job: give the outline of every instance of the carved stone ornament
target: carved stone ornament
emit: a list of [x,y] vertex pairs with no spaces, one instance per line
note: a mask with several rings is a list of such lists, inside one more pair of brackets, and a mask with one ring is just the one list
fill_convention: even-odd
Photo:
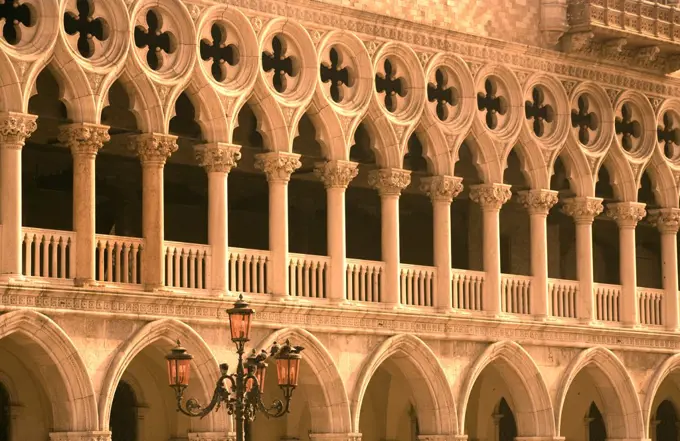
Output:
[[107,126],[83,123],[84,124],[72,124],[60,127],[59,130],[58,140],[61,144],[70,149],[73,155],[82,155],[94,157],[104,144],[110,141],[109,127]]
[[677,234],[680,227],[680,209],[674,208],[666,208],[660,209],[649,210],[647,218],[650,223],[656,226],[661,233],[668,234]]
[[362,439],[361,434],[355,433],[346,434],[342,433],[318,434],[310,433],[309,437],[311,441],[361,441]]
[[634,228],[641,219],[646,216],[645,203],[627,202],[617,203],[607,205],[607,215],[616,221],[620,228]]
[[37,128],[36,120],[37,116],[25,114],[13,113],[0,113],[0,143],[9,145],[7,147],[20,149],[24,145],[25,141]]
[[479,204],[483,210],[500,210],[503,204],[510,200],[512,194],[510,190],[511,186],[506,184],[483,184],[470,187],[470,198],[475,202]]
[[214,432],[189,432],[188,437],[189,441],[235,441],[236,437],[234,433]]
[[381,169],[370,172],[368,179],[368,185],[378,190],[380,196],[399,196],[402,190],[410,184],[411,180],[411,172],[407,170],[391,168],[386,169]]
[[528,191],[523,191],[519,193],[519,202],[528,210],[530,214],[538,214],[547,215],[549,211],[558,201],[558,192],[549,190],[532,190]]
[[240,146],[218,143],[212,144],[194,146],[196,160],[200,166],[204,168],[207,173],[216,172],[229,173],[237,164],[241,157]]
[[602,213],[603,209],[602,198],[584,197],[580,197],[578,198],[571,198],[566,200],[563,206],[562,211],[567,215],[573,218],[576,223],[592,223],[595,217]]
[[433,202],[440,201],[451,203],[463,190],[462,178],[451,176],[433,176],[435,177],[422,178],[421,183],[420,190],[426,193]]
[[138,155],[143,166],[150,165],[164,166],[168,157],[178,149],[177,140],[176,136],[151,133],[152,134],[143,134],[133,138],[129,146],[130,150],[135,151]]
[[326,189],[333,188],[347,188],[352,179],[356,177],[358,173],[358,164],[354,162],[341,160],[334,160],[316,164],[314,171],[315,175],[322,181]]
[[111,432],[55,432],[49,434],[50,441],[111,441]]
[[288,182],[293,172],[301,167],[300,156],[299,154],[288,153],[284,152],[271,152],[256,155],[255,163],[255,167],[259,169],[265,173],[269,182],[279,181]]

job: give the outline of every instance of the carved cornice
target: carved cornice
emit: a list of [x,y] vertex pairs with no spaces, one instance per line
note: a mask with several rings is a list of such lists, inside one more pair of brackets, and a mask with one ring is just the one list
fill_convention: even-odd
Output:
[[462,178],[451,176],[433,176],[435,177],[422,178],[421,183],[420,190],[426,193],[433,202],[439,201],[451,203],[463,190]]
[[519,202],[528,210],[530,214],[538,214],[547,215],[549,211],[558,201],[558,192],[549,190],[532,190],[528,191],[519,192]]
[[322,181],[326,189],[333,188],[341,188],[346,189],[349,184],[358,174],[358,163],[341,160],[334,160],[316,164],[314,171],[315,175]]
[[620,203],[608,204],[607,209],[607,215],[616,221],[620,228],[634,228],[640,220],[646,216],[645,203],[627,202],[622,202]]
[[470,187],[470,199],[479,204],[483,210],[497,211],[512,197],[511,186],[506,184],[483,184]]
[[582,197],[577,198],[572,198],[565,200],[562,210],[565,214],[573,218],[576,223],[592,223],[595,217],[602,213],[603,209],[602,198]]
[[255,167],[265,173],[269,182],[288,182],[293,172],[302,166],[299,154],[283,152],[270,152],[256,155],[255,162]]
[[677,234],[680,226],[680,209],[674,208],[665,208],[661,209],[649,210],[647,217],[648,221],[657,227],[661,233],[668,234]]
[[102,148],[104,144],[110,141],[109,128],[108,126],[84,123],[80,124],[73,124],[60,127],[59,132],[58,139],[60,143],[69,148],[74,156],[84,156],[95,157],[98,151]]
[[20,149],[24,146],[25,141],[37,128],[36,120],[37,116],[26,114],[22,114],[10,112],[6,113],[0,113],[0,144],[6,148]]
[[402,190],[410,184],[411,180],[411,172],[407,170],[390,168],[388,169],[381,169],[370,172],[368,178],[368,184],[379,191],[380,196],[399,196]]
[[139,157],[142,166],[154,166],[163,167],[168,157],[178,149],[177,140],[177,136],[151,133],[149,134],[144,134],[133,137],[129,146],[130,150],[135,151]]
[[207,173],[215,172],[228,173],[236,166],[241,157],[240,146],[220,143],[215,143],[211,144],[201,145],[194,146],[196,162],[205,169]]

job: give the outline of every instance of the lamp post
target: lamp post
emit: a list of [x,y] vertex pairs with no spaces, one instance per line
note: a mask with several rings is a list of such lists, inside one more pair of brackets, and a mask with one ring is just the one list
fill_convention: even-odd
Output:
[[[280,347],[275,341],[268,354],[265,350],[258,354],[255,350],[244,360],[245,346],[250,339],[253,311],[240,295],[233,308],[226,310],[229,316],[231,339],[236,345],[238,361],[235,373],[229,374],[227,364],[220,364],[220,374],[210,403],[204,407],[194,398],[184,399],[184,391],[189,385],[191,361],[193,357],[177,342],[177,346],[166,356],[170,386],[175,392],[178,411],[190,417],[204,417],[214,410],[218,410],[223,404],[229,414],[235,416],[236,433],[236,441],[245,441],[245,420],[254,421],[257,412],[262,412],[265,416],[277,418],[288,414],[292,394],[298,383],[299,369],[303,347],[292,346],[288,340]],[[277,398],[269,407],[263,403],[264,383],[267,365],[266,360],[270,357],[274,357],[276,361],[278,383],[283,393],[283,400]]]

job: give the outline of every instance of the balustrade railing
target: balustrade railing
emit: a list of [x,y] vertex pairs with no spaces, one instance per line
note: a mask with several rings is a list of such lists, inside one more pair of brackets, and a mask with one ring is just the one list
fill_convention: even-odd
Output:
[[383,276],[385,269],[385,262],[359,260],[355,259],[347,259],[347,277],[346,282],[347,296],[347,300],[353,301],[376,302],[380,302],[383,283]]
[[519,314],[531,314],[531,286],[532,278],[528,276],[501,274],[501,311],[506,313]]
[[330,265],[330,259],[325,256],[316,256],[290,253],[289,258],[289,292],[290,296],[312,298],[326,298],[327,286],[327,275]]
[[548,283],[549,297],[551,304],[550,314],[554,317],[569,318],[578,318],[577,308],[579,284],[577,281],[556,279],[549,279]]
[[233,292],[241,292],[253,294],[265,294],[268,292],[267,281],[267,276],[269,257],[269,251],[255,250],[236,248],[229,248],[229,290]]
[[434,306],[434,288],[436,285],[436,269],[432,267],[400,264],[400,284],[401,304],[412,306]]
[[600,321],[615,322],[620,322],[620,304],[621,286],[615,285],[596,283],[594,288],[595,292],[596,314],[596,319]]
[[189,289],[210,289],[210,272],[211,266],[210,255],[210,247],[206,245],[184,243],[165,241],[165,282],[166,286],[171,287]]
[[663,308],[664,290],[660,289],[642,288],[637,288],[639,323],[643,325],[647,325],[658,326],[663,325]]
[[140,284],[142,277],[142,261],[141,257],[143,249],[143,239],[139,238],[105,235],[96,235],[96,280],[106,282],[119,283]]
[[75,250],[76,233],[69,231],[48,230],[25,227],[22,229],[23,239],[23,275],[31,277],[70,279],[75,276],[76,255]]
[[452,293],[452,305],[454,309],[477,311],[483,311],[483,293],[485,276],[484,272],[455,269],[452,269],[451,273]]

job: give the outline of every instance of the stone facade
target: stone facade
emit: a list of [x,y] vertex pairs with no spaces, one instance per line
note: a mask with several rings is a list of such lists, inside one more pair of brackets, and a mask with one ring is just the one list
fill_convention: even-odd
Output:
[[[177,413],[163,357],[178,339],[194,357],[187,396],[209,401],[222,363],[236,363],[224,313],[241,292],[257,312],[250,347],[256,351],[287,339],[306,348],[291,412],[277,421],[260,417],[247,427],[249,440],[352,441],[669,440],[678,438],[680,320],[678,298],[678,211],[680,183],[680,90],[676,42],[667,36],[676,10],[665,4],[626,0],[603,11],[613,37],[602,30],[601,2],[593,0],[461,1],[274,1],[6,0],[0,7],[0,304],[0,441],[125,441],[234,440],[232,420],[224,409],[198,420]],[[265,383],[267,400],[279,397],[273,361]]]

